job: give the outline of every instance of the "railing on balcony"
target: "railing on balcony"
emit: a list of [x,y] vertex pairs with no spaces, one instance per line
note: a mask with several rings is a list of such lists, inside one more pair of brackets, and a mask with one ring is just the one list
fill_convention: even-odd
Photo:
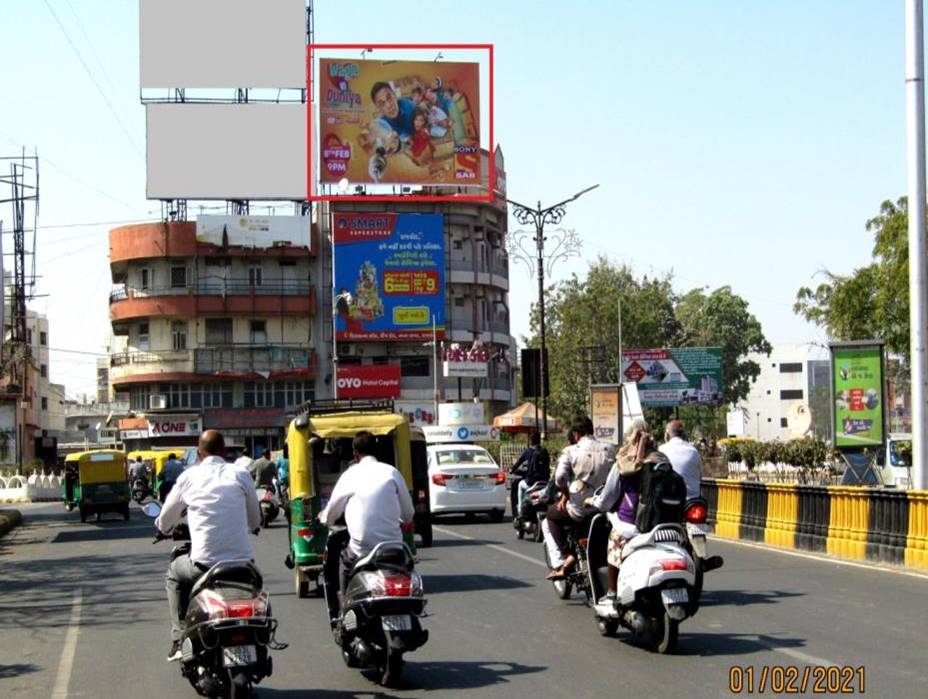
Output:
[[181,296],[189,294],[231,296],[305,296],[311,294],[312,284],[307,280],[263,279],[260,284],[254,284],[247,278],[223,279],[219,277],[205,277],[195,284],[180,286],[158,286],[142,289],[127,287],[123,284],[115,285],[110,294],[110,303],[122,300],[164,296]]
[[164,350],[160,351],[127,351],[119,353],[115,353],[111,355],[110,362],[112,367],[143,364],[157,364],[159,363],[170,364],[189,361],[191,355],[189,350]]
[[275,346],[223,345],[196,349],[194,353],[194,370],[198,373],[230,373],[237,374],[265,372],[269,373],[293,371],[304,369],[310,369],[313,365],[313,352],[306,347],[292,346]]

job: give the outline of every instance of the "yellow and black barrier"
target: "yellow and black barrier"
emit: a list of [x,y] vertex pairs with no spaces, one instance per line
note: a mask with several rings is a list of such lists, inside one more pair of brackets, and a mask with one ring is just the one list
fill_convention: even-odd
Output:
[[777,547],[825,553],[843,558],[903,565],[928,571],[928,491],[898,491],[892,489],[774,484],[724,479],[703,479],[701,490],[709,505],[708,523],[720,537],[753,541]]

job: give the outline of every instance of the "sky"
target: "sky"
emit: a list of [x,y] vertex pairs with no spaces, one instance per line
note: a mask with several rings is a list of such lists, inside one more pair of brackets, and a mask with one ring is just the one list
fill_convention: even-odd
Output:
[[[584,272],[600,254],[649,275],[672,273],[676,290],[727,285],[747,300],[771,343],[824,341],[824,334],[791,312],[798,287],[818,283],[821,269],[846,273],[869,262],[873,240],[864,227],[883,201],[905,194],[904,16],[902,0],[780,0],[773,2],[734,0],[618,0],[566,3],[493,0],[415,5],[377,0],[316,0],[316,42],[494,43],[495,49],[495,138],[505,154],[508,195],[517,201],[555,203],[594,183],[601,186],[570,205],[561,226],[576,231],[583,241],[582,255],[557,266],[553,282]],[[30,306],[50,316],[51,380],[65,384],[68,396],[95,391],[94,353],[104,353],[109,334],[107,232],[118,223],[159,217],[161,204],[145,200],[145,121],[138,88],[138,3],[132,0],[0,0],[0,155],[13,155],[23,145],[40,154],[41,198],[37,247],[37,297]],[[521,266],[512,264],[510,298],[513,335],[526,335],[535,286]],[[8,231],[11,214],[8,205],[0,213]]]

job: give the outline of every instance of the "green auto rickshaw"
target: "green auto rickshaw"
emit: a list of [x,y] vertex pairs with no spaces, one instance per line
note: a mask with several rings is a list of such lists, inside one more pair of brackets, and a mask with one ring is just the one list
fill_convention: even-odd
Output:
[[[328,529],[316,519],[325,506],[340,475],[353,463],[351,441],[358,432],[366,430],[375,435],[377,442],[377,459],[397,467],[408,486],[416,509],[416,520],[420,522],[420,493],[425,493],[426,518],[428,487],[414,482],[410,427],[405,417],[394,412],[391,401],[372,401],[345,403],[319,401],[303,409],[290,424],[287,438],[290,466],[290,514],[288,567],[294,568],[295,590],[298,597],[309,597],[309,582],[314,582],[318,589]],[[404,531],[404,539],[411,550],[415,551],[413,531]],[[426,545],[431,543],[430,535]]]
[[130,518],[130,495],[126,472],[126,460],[124,452],[113,450],[96,450],[70,454],[65,459],[63,498],[66,509],[70,511],[77,507],[80,514],[81,522],[85,522],[89,515],[96,514],[98,521],[104,512],[117,512],[123,515],[124,521]]

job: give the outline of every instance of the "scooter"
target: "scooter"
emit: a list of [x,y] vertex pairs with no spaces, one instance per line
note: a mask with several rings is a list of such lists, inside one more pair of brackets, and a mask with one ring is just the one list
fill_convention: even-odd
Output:
[[526,490],[525,497],[513,514],[513,526],[519,539],[523,539],[526,535],[530,535],[535,543],[542,541],[542,523],[545,519],[549,500],[546,491],[548,486],[548,482],[537,482]]
[[635,642],[661,654],[673,652],[677,642],[679,624],[695,613],[697,606],[694,594],[695,565],[685,547],[686,533],[681,524],[660,524],[648,533],[637,535],[625,544],[621,558],[616,599],[605,598],[608,587],[608,567],[606,555],[611,526],[606,515],[600,514],[593,519],[587,543],[587,557],[595,620],[601,635],[614,636],[620,625],[630,630]]
[[271,522],[278,516],[280,509],[280,504],[277,496],[273,488],[257,487],[256,492],[261,513],[261,524],[262,528],[268,528]]
[[[552,580],[552,584],[557,597],[562,600],[570,599],[574,589],[583,594],[588,602],[592,599],[592,592],[589,583],[587,552],[587,531],[585,527],[589,520],[583,522],[563,525],[569,551],[577,561],[564,578]],[[544,547],[546,565],[550,569],[554,569],[547,543]],[[547,526],[547,518],[540,523],[539,529]]]
[[[197,581],[190,592],[183,637],[181,643],[181,673],[201,696],[235,699],[250,696],[252,686],[272,674],[273,666],[269,650],[284,650],[289,645],[275,640],[278,623],[272,615],[268,592],[264,586],[262,574],[250,560],[220,562],[214,565]],[[179,524],[170,536],[158,533],[153,543],[167,539],[183,542],[172,549],[171,560],[190,551],[189,531],[185,524]],[[150,502],[142,508],[147,517],[157,517],[161,509],[158,503]]]
[[130,490],[132,499],[137,503],[140,504],[148,497],[154,498],[155,496],[149,485],[147,480],[143,478],[135,478],[131,484]]
[[704,573],[723,567],[724,559],[719,555],[707,556],[707,544],[706,523],[708,508],[708,503],[704,498],[698,497],[687,500],[684,511],[684,522],[686,534],[685,548],[693,559],[695,568],[694,601],[699,601],[703,587]]
[[404,543],[382,543],[353,565],[348,577],[343,598],[338,588],[340,553],[347,543],[348,534],[344,526],[331,527],[327,542],[323,588],[334,640],[341,650],[342,658],[346,665],[353,668],[376,667],[381,685],[394,688],[400,681],[404,664],[403,655],[419,648],[427,642],[430,634],[420,626],[426,604],[421,577],[414,571],[414,558]]

